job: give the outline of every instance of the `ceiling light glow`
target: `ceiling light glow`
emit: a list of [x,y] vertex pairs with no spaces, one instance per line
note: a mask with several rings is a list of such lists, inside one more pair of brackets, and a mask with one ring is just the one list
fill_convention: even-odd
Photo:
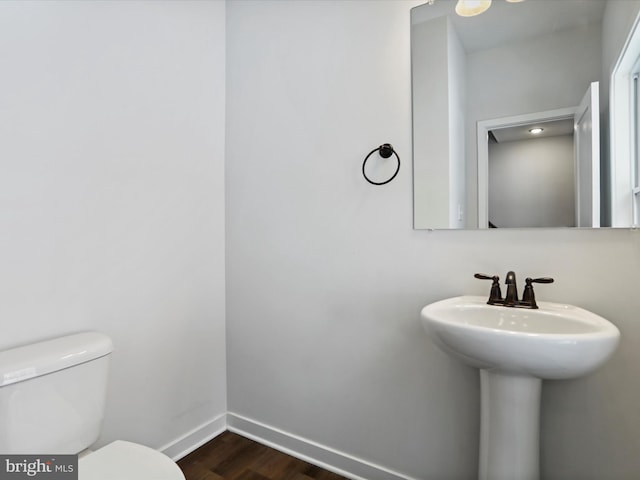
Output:
[[460,16],[467,17],[478,15],[484,12],[491,6],[492,0],[458,0],[455,8],[455,12]]

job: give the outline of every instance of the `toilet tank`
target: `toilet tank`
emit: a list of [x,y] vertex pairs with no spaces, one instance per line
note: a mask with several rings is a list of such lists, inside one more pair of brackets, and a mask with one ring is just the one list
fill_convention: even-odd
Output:
[[84,332],[14,348],[0,352],[0,452],[4,454],[75,454],[85,449],[95,442],[99,434],[103,417],[105,404],[109,359],[113,346],[109,336],[96,332]]

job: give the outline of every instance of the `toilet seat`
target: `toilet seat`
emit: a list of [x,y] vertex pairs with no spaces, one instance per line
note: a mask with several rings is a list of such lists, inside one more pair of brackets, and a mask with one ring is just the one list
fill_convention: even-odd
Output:
[[127,441],[117,440],[85,456],[79,458],[78,473],[78,480],[186,480],[177,464],[164,454],[148,447]]

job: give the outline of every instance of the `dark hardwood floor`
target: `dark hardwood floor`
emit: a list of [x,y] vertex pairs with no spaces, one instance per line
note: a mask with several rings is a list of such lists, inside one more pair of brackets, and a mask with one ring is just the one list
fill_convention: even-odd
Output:
[[293,457],[231,432],[227,431],[207,443],[177,462],[187,480],[341,480],[348,480],[343,477]]

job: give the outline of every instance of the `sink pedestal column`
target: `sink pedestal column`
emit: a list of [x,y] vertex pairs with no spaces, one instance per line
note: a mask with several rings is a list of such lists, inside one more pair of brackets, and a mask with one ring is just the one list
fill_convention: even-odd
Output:
[[485,370],[480,370],[481,384],[481,419],[479,480],[539,480],[539,419],[541,388],[542,380],[537,378],[512,375]]

